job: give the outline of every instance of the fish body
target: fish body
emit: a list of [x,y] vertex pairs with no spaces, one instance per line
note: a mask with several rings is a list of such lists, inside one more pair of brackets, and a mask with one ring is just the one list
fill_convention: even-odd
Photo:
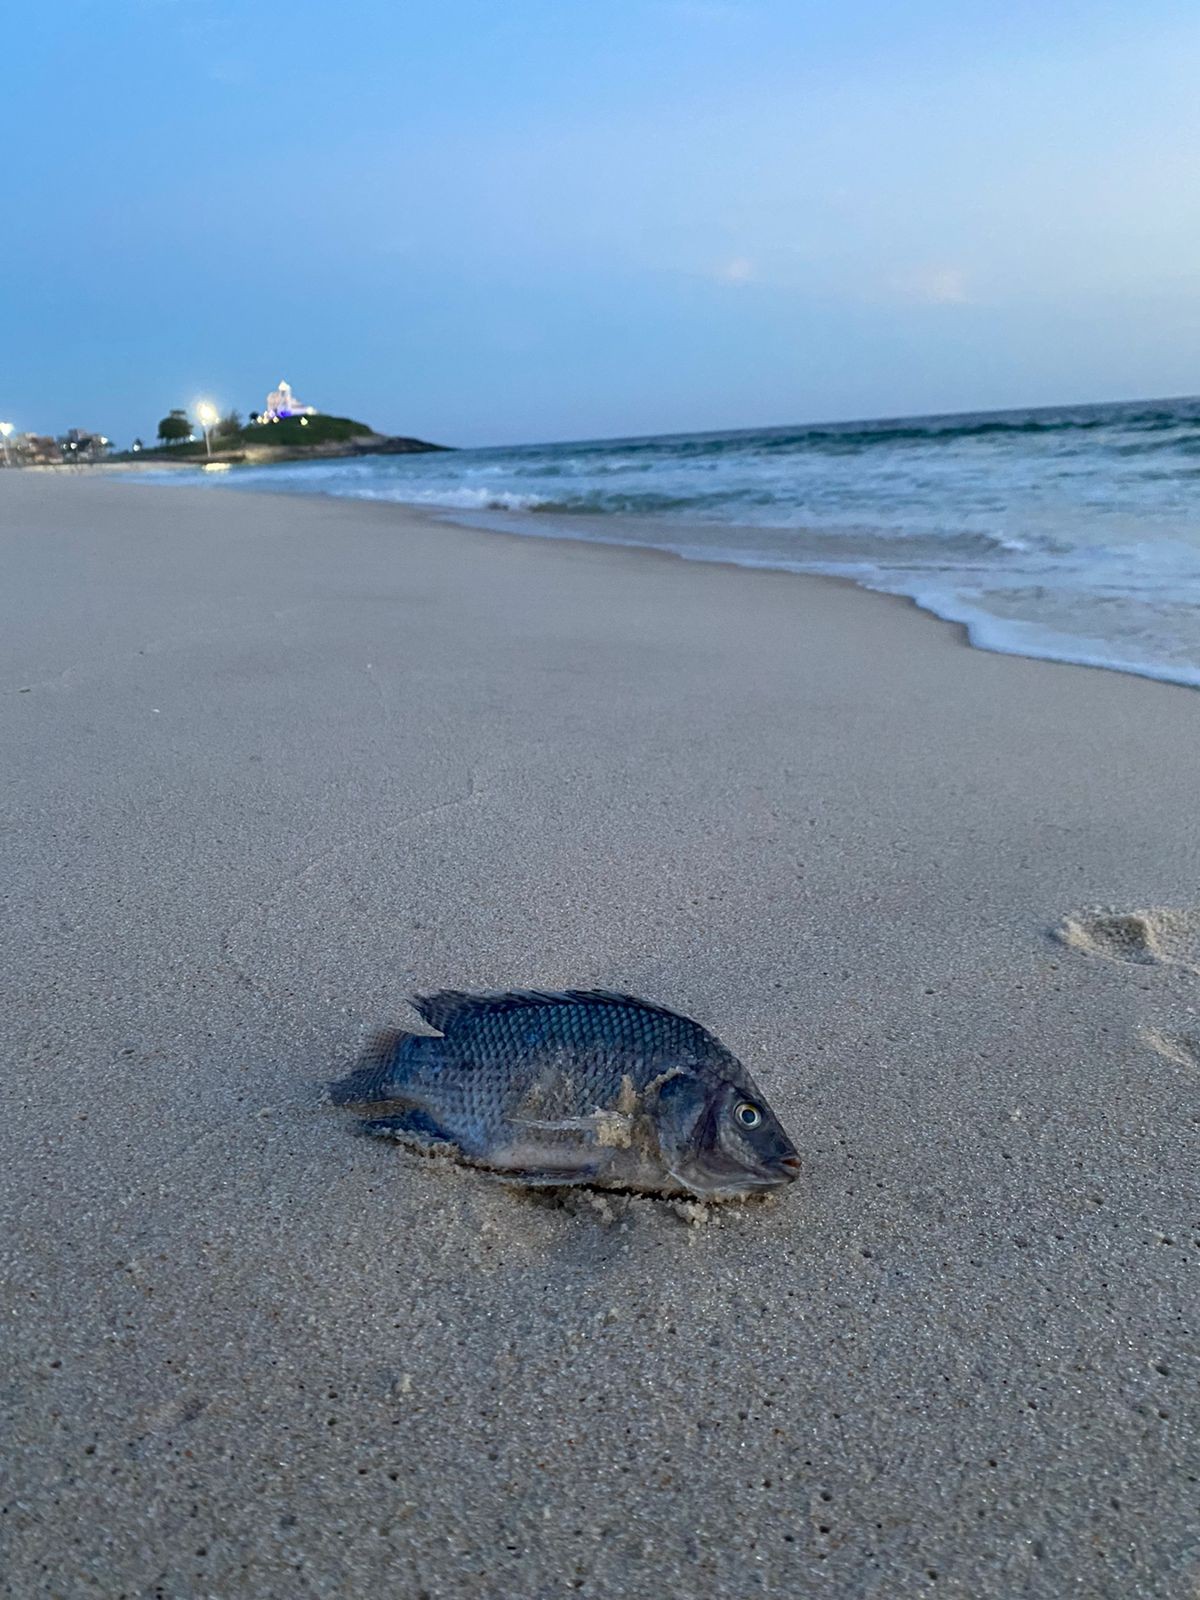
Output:
[[797,1176],[798,1155],[746,1069],[712,1034],[686,1016],[632,997],[597,990],[468,995],[449,991],[413,1000],[414,1007],[438,1036],[391,1032],[377,1036],[353,1073],[329,1086],[328,1097],[335,1104],[372,1108],[367,1130],[447,1153],[516,1182],[537,1185],[580,1183],[714,1198],[749,1194],[785,1184]]

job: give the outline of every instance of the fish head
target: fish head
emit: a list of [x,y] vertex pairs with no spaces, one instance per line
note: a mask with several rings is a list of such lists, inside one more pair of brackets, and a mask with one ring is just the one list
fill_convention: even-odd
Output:
[[660,1150],[670,1173],[694,1193],[706,1196],[747,1194],[786,1185],[797,1177],[801,1161],[794,1146],[762,1096],[727,1079],[705,1082],[697,1075],[684,1071],[668,1079],[659,1090],[656,1113]]

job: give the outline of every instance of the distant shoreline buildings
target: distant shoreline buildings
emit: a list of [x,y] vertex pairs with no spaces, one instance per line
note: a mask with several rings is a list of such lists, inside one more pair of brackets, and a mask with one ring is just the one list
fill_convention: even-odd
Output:
[[106,436],[73,427],[59,438],[28,433],[10,433],[5,436],[3,453],[0,457],[0,468],[33,465],[49,465],[91,462],[106,459],[112,448],[110,439]]
[[[0,424],[0,469],[33,466],[93,463],[107,458],[114,449],[107,435],[74,427],[59,437],[17,432],[10,423]],[[297,418],[302,423],[320,414],[317,407],[299,400],[287,380],[282,380],[268,393],[263,410],[249,419],[252,424],[266,425]],[[171,419],[179,418],[179,427],[167,436],[159,427],[159,445],[182,442],[195,443],[197,425],[189,419],[187,411],[181,409],[171,413]],[[226,433],[236,433],[240,426],[234,413],[224,420]],[[129,452],[138,455],[145,450],[142,440],[136,439]],[[214,428],[214,437],[220,437],[221,427],[218,423]]]

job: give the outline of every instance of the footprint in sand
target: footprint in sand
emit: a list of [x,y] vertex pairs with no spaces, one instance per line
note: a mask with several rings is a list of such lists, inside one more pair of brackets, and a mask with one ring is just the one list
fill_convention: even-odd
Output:
[[[1157,907],[1130,911],[1099,909],[1067,915],[1054,933],[1066,946],[1092,956],[1127,964],[1176,968],[1200,977],[1200,911]],[[1162,1057],[1185,1068],[1200,1071],[1200,1033],[1165,1029],[1146,1023],[1138,1031],[1143,1041]]]
[[1200,1033],[1171,1033],[1153,1026],[1147,1026],[1141,1030],[1144,1041],[1160,1055],[1180,1066],[1200,1071]]
[[1129,911],[1102,909],[1074,913],[1065,917],[1056,931],[1057,938],[1067,946],[1093,956],[1129,964],[1180,967],[1200,976],[1200,911],[1158,907]]

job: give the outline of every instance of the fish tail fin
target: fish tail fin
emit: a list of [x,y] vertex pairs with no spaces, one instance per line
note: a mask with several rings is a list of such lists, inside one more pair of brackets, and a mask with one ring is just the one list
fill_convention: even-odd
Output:
[[403,1089],[411,1047],[420,1043],[418,1037],[396,1029],[381,1029],[371,1035],[355,1067],[348,1075],[329,1084],[326,1089],[326,1100],[335,1105],[364,1105],[404,1098]]

